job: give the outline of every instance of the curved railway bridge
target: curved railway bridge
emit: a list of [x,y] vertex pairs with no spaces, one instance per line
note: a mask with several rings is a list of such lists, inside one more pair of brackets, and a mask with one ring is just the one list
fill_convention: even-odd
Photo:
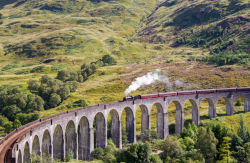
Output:
[[128,134],[128,139],[130,143],[136,142],[136,123],[135,114],[138,107],[142,110],[141,121],[141,131],[143,131],[150,128],[150,111],[153,105],[156,105],[157,109],[157,131],[161,140],[167,137],[169,133],[168,116],[168,107],[172,101],[176,106],[175,125],[175,130],[176,134],[180,134],[184,127],[184,104],[189,100],[192,105],[192,121],[199,126],[200,120],[199,107],[204,98],[209,104],[209,117],[216,117],[216,105],[219,99],[222,98],[226,101],[226,113],[229,115],[233,115],[233,104],[237,97],[241,96],[244,100],[244,111],[248,112],[249,110],[250,91],[246,90],[241,91],[216,91],[215,93],[193,94],[187,94],[179,92],[177,96],[151,98],[145,99],[139,99],[128,101],[123,101],[101,104],[77,109],[61,113],[32,122],[21,127],[8,134],[0,143],[0,163],[22,163],[31,162],[30,153],[43,154],[49,154],[54,158],[64,160],[66,153],[70,148],[73,152],[73,157],[80,160],[91,160],[91,153],[94,149],[94,131],[93,126],[94,118],[96,118],[96,147],[104,148],[107,144],[107,119],[110,112],[111,116],[111,137],[113,141],[118,148],[122,148],[121,121],[121,116],[124,109],[126,112],[126,130]]

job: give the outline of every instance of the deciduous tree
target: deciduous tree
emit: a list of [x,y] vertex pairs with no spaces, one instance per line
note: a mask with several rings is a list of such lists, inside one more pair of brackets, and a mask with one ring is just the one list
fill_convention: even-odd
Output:
[[49,104],[51,107],[55,107],[61,102],[61,98],[58,94],[54,93],[51,95],[50,101],[49,99]]
[[198,139],[197,146],[201,151],[203,155],[207,162],[208,161],[213,161],[215,156],[216,156],[217,152],[216,146],[218,143],[218,141],[214,135],[214,133],[208,128],[209,129],[203,128],[202,127],[199,133]]
[[231,153],[230,148],[231,143],[230,143],[232,139],[228,137],[224,137],[223,140],[222,144],[220,146],[219,150],[220,158],[224,160],[227,160],[227,162],[230,162]]
[[28,83],[28,89],[32,90],[37,91],[40,86],[37,80],[34,80],[30,79]]
[[164,154],[164,157],[167,158],[168,156],[172,158],[175,157],[176,157],[181,154],[182,151],[181,144],[176,137],[175,137],[171,135],[170,135],[167,137],[168,138],[164,140],[162,145],[161,150],[163,150]]
[[22,126],[21,122],[17,119],[15,119],[13,123],[13,129],[16,129]]
[[238,135],[243,141],[243,143],[245,143],[249,141],[249,134],[246,123],[242,114],[240,116],[240,125],[238,129]]

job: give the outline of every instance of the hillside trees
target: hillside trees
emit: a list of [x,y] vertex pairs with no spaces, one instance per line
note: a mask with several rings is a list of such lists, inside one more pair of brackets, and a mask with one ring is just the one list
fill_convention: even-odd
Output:
[[205,62],[213,64],[217,64],[219,66],[227,65],[240,64],[244,64],[242,65],[249,63],[250,56],[244,52],[238,51],[224,51],[226,52],[221,52],[221,53],[210,56],[203,57],[200,61],[201,62]]
[[[38,95],[45,101],[45,109],[48,109],[52,107],[56,107],[59,103],[67,98],[70,93],[71,92],[75,92],[79,85],[80,84],[76,81],[69,81],[65,82],[55,79],[52,78],[47,75],[43,75],[40,79],[40,84],[35,80],[29,80],[28,84],[28,88],[34,91],[37,91]],[[35,99],[30,96],[29,95],[30,99]]]
[[0,107],[0,111],[2,115],[0,117],[0,126],[4,127],[5,128],[5,132],[9,133],[11,130],[21,126],[35,120],[40,118],[39,110],[40,111],[42,111],[44,107],[44,103],[43,99],[39,96],[31,93],[27,95],[23,93],[22,92],[19,88],[14,87],[7,90],[6,88],[0,90],[1,99]]
[[[38,96],[34,94],[30,94],[26,95],[22,93],[22,91],[18,88],[12,88],[8,89],[4,89],[0,90],[1,99],[0,110],[3,114],[5,114],[10,117],[12,115],[7,115],[9,114],[7,110],[19,110],[19,109],[23,112],[28,113],[36,111],[42,111],[43,109],[44,102],[41,97]],[[17,109],[14,109],[15,108]]]
[[87,78],[95,72],[100,67],[112,65],[114,65],[117,63],[115,59],[109,55],[104,55],[102,58],[94,62],[91,62],[89,65],[85,63],[81,66],[81,69],[76,72],[75,71],[63,70],[59,71],[57,75],[57,79],[58,79],[64,82],[76,81],[82,83],[82,82],[87,80]]

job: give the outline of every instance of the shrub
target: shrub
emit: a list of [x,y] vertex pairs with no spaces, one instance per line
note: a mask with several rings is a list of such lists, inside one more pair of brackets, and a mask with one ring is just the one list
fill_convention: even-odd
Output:
[[0,126],[4,126],[5,123],[8,122],[8,118],[4,117],[6,116],[0,115]]
[[101,160],[104,153],[103,149],[99,147],[100,148],[95,148],[93,153],[92,156],[92,157],[96,159]]
[[23,67],[27,67],[32,66],[37,64],[35,63],[28,63],[21,66]]
[[84,19],[80,19],[82,20],[79,20],[78,19],[77,24],[84,24],[89,22],[91,21]]
[[15,61],[11,64],[20,64],[20,62],[19,61]]
[[59,71],[65,68],[66,66],[67,68],[67,66],[60,64],[55,64],[57,65],[53,65],[51,68],[52,71]]
[[242,106],[243,105],[240,99],[238,99],[235,105],[238,106]]
[[150,157],[152,152],[151,147],[149,142],[143,143],[144,142],[140,142],[138,143],[134,143],[129,146],[126,148],[118,151],[116,155],[117,161],[118,162],[148,162],[150,161]]
[[181,144],[176,137],[175,137],[171,135],[169,135],[164,141],[161,148],[163,148],[160,150],[163,150],[164,156],[166,159],[168,156],[172,158],[175,157],[176,157],[181,154],[182,151]]
[[6,65],[8,66],[4,66],[2,69],[2,71],[3,71],[15,68],[20,68],[22,66],[18,65]]
[[22,24],[21,27],[24,28],[36,28],[40,25],[36,24]]
[[13,22],[12,22],[6,25],[6,26],[10,27],[12,25],[17,24],[22,22],[20,21],[15,21]]
[[17,75],[24,74],[30,74],[30,69],[24,69],[19,71],[18,70],[15,74]]
[[117,62],[116,62],[114,58],[109,55],[104,55],[101,60],[103,63],[107,63],[109,65],[116,65]]
[[15,119],[13,123],[13,129],[16,129],[22,126],[21,122],[17,119]]
[[84,107],[89,106],[89,104],[90,102],[85,99],[81,99],[79,100],[74,102],[73,105],[75,107]]
[[52,70],[50,68],[43,65],[42,66],[38,66],[34,68],[29,72],[33,73],[48,73]]
[[150,162],[153,163],[163,163],[163,162],[160,157],[156,154],[152,154],[154,155],[151,155]]
[[102,160],[106,163],[115,163],[116,161],[116,157],[110,153],[105,153],[102,158]]
[[60,95],[59,95],[55,93],[54,92],[51,96],[50,101],[49,99],[49,104],[51,107],[55,107],[61,102],[61,98]]
[[65,160],[66,162],[70,162],[73,158],[73,153],[71,149],[70,148],[67,152],[67,154]]
[[31,78],[28,83],[28,89],[37,91],[40,86],[37,80],[33,80]]
[[13,123],[10,121],[4,124],[4,130],[6,133],[10,133],[13,129]]

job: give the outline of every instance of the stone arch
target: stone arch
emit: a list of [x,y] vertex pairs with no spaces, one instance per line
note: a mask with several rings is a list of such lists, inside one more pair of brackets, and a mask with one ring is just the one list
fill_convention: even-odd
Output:
[[19,150],[18,153],[17,163],[22,163],[22,157],[21,150]]
[[213,101],[209,98],[205,98],[201,100],[200,105],[202,101],[205,100],[208,102],[209,108],[208,110],[209,114],[208,112],[209,117],[215,118],[216,116],[216,109]]
[[[228,115],[232,115],[233,114],[233,110],[229,99],[226,97],[222,97],[218,99],[215,106],[216,106],[219,100],[222,99],[225,101],[226,105],[226,114]],[[215,111],[214,109],[215,113],[214,114],[216,115],[216,108]]]
[[249,111],[249,101],[245,96],[241,95],[237,96],[234,100],[234,103],[238,97],[239,97],[243,98],[244,104],[244,111],[247,112]]
[[[153,106],[155,105],[157,109],[157,127],[156,125],[157,132],[159,136],[159,138],[164,139],[164,113],[162,105],[159,103],[155,103]],[[151,109],[152,111],[152,108]]]
[[64,150],[63,145],[64,147],[63,132],[62,127],[59,125],[58,124],[54,130],[53,137],[53,158],[56,158],[62,161],[63,161],[64,157],[63,159],[64,155]]
[[50,134],[48,130],[45,130],[43,135],[42,144],[42,154],[46,154],[47,155],[51,154],[51,138]]
[[103,114],[99,112],[100,113],[97,113],[95,117],[96,119],[96,148],[101,147],[101,148],[105,148],[106,144],[106,137],[107,133],[106,128],[105,118]]
[[120,146],[121,141],[120,136],[121,128],[121,124],[118,113],[117,111],[113,109],[113,110],[110,111],[111,117],[111,135],[110,133],[111,137],[112,140],[118,149]]
[[40,144],[39,139],[37,135],[36,134],[33,140],[32,147],[32,153],[34,153],[38,155],[40,155]]
[[31,162],[30,155],[30,151],[29,144],[27,141],[25,144],[24,150],[23,163],[30,163]]
[[139,106],[141,110],[141,132],[142,134],[145,130],[149,130],[150,126],[149,128],[149,115],[147,107],[145,105],[141,105]]
[[198,105],[197,105],[196,101],[192,100],[194,99],[190,99],[186,101],[185,100],[184,106],[186,102],[189,101],[191,103],[192,107],[192,122],[196,124],[197,125],[201,124],[200,123],[200,118]]
[[134,143],[135,141],[135,120],[133,112],[131,108],[129,107],[128,107],[124,108],[124,109],[126,113],[126,131],[128,135],[127,135],[129,143]]
[[180,134],[182,131],[184,127],[184,113],[183,108],[179,102],[177,101],[172,101],[175,105],[176,108],[175,113],[175,132],[176,134]]
[[87,118],[87,116],[86,118],[85,116],[81,118],[79,122],[78,133],[79,144],[77,145],[79,146],[78,151],[78,156],[79,160],[90,160],[90,135],[89,122]]
[[67,153],[68,150],[71,149],[73,153],[73,158],[76,159],[76,148],[77,150],[76,146],[77,142],[76,144],[76,138],[75,125],[73,121],[71,120],[70,120],[67,125],[66,128],[65,136],[66,142],[66,149],[65,153]]

